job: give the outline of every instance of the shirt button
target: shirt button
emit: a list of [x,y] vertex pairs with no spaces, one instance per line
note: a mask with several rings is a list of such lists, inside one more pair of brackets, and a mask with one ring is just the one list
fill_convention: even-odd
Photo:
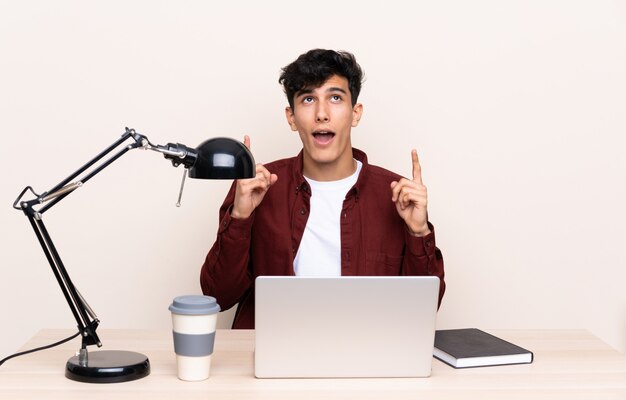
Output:
[[301,211],[300,209],[300,214],[302,215],[306,214],[307,210],[306,211],[306,207],[302,207]]

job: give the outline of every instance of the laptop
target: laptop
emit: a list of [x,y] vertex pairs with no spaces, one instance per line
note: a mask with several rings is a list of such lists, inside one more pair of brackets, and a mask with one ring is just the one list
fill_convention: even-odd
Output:
[[255,377],[260,378],[297,378],[428,377],[431,371],[439,286],[439,278],[410,276],[306,277],[284,276],[260,276],[255,281]]

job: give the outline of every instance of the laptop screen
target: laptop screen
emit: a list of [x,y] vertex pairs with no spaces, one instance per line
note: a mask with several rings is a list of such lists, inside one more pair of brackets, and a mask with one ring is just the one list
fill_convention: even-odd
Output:
[[320,277],[264,276],[257,278],[255,293],[255,376],[260,377],[406,377],[429,376],[431,371],[439,284],[438,277],[394,276]]

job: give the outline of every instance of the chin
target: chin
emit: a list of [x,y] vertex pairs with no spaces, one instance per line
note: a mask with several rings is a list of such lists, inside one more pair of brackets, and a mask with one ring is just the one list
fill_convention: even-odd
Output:
[[311,159],[317,163],[323,164],[327,164],[335,162],[339,158],[336,152],[330,149],[324,150],[316,150],[310,153],[309,154]]

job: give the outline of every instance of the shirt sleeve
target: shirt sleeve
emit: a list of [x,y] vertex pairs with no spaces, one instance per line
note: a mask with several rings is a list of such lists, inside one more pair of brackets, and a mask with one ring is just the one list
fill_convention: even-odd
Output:
[[436,276],[440,278],[439,297],[439,307],[445,292],[444,265],[441,250],[436,247],[434,226],[429,221],[428,225],[431,233],[422,237],[416,237],[412,235],[407,231],[405,232],[406,250],[402,264],[402,275],[411,276]]
[[215,297],[222,310],[226,310],[237,304],[252,285],[253,279],[249,268],[251,232],[255,213],[246,219],[240,219],[232,218],[230,214],[234,200],[235,183],[234,182],[220,209],[220,221],[216,240],[207,255],[201,269],[200,280],[203,294]]

